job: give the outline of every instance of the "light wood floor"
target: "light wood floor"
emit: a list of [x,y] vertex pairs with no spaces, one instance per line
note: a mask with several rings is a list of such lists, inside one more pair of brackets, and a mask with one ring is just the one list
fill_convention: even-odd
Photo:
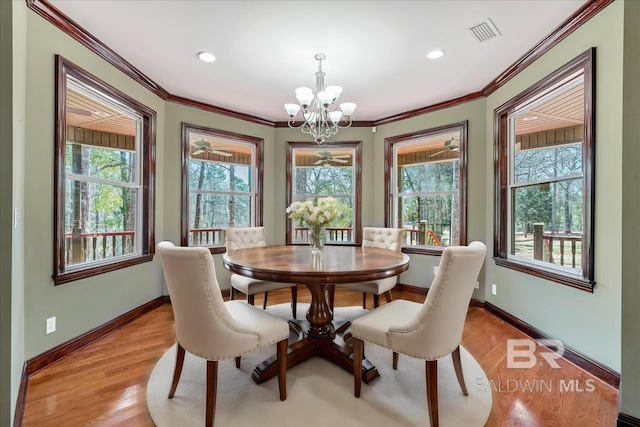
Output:
[[[94,343],[33,375],[28,382],[23,426],[153,426],[146,407],[146,385],[153,367],[163,354],[174,342],[174,325],[171,305],[165,304]],[[618,391],[563,359],[560,360],[561,369],[552,369],[546,364],[529,369],[506,369],[506,339],[527,337],[514,328],[480,308],[469,308],[462,343],[483,368],[490,382],[493,404],[487,426],[614,426],[617,415],[617,402]],[[361,293],[336,290],[336,306],[361,305]],[[287,289],[269,293],[269,304],[288,302],[290,295]],[[410,293],[394,291],[394,297],[422,302],[424,297]],[[299,287],[299,302],[310,302],[309,294],[304,287]],[[561,382],[577,384],[582,391],[561,390]],[[467,387],[486,387],[486,384],[477,384],[474,378],[466,378]],[[262,298],[256,297],[256,305],[261,306]]]

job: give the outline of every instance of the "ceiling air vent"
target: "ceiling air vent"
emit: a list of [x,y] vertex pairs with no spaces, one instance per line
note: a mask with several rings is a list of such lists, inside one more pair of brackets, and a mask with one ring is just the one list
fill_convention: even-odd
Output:
[[474,40],[479,43],[483,43],[491,40],[501,35],[501,34],[497,28],[489,18],[485,20],[467,29],[467,30]]

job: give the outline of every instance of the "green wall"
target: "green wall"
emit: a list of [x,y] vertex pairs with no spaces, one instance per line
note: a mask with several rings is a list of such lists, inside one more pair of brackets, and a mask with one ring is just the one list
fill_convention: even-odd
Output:
[[[162,272],[158,260],[57,286],[53,284],[52,276],[53,268],[53,222],[54,130],[55,80],[54,55],[58,53],[157,112],[157,144],[156,159],[158,166],[164,163],[164,138],[165,102],[76,42],[42,18],[29,10],[27,14],[26,77],[26,134],[24,146],[27,154],[24,180],[25,228],[24,232],[25,268],[24,292],[25,296],[25,357],[30,358],[65,341],[78,336],[126,312],[160,296],[162,292]],[[164,202],[164,176],[161,165],[158,169],[156,192],[156,234],[163,236]],[[45,318],[57,316],[57,332],[45,335]]]
[[[23,219],[24,213],[25,104],[26,34],[26,7],[24,3],[10,2],[0,2],[0,264],[0,425],[11,425],[25,357],[24,334],[24,268],[25,259],[23,237],[25,227]],[[18,217],[14,225],[14,211]]]
[[[597,49],[595,272],[597,286],[592,294],[497,266],[489,255],[473,298],[486,300],[616,371],[622,369],[622,410],[639,417],[640,385],[640,350],[637,276],[640,272],[636,248],[640,230],[636,223],[640,197],[632,193],[638,189],[638,78],[640,67],[637,53],[639,2],[617,0],[489,97],[398,122],[371,128],[352,128],[341,131],[335,140],[363,142],[363,227],[384,225],[384,138],[467,120],[469,124],[468,181],[468,240],[483,240],[493,253],[493,109],[594,45]],[[269,244],[284,244],[286,223],[285,164],[286,142],[310,140],[298,130],[258,125],[160,99],[25,7],[24,2],[12,2],[13,10],[2,1],[2,50],[7,50],[6,35],[13,35],[12,80],[5,77],[4,53],[2,68],[3,109],[7,85],[12,85],[12,129],[7,132],[3,115],[2,144],[3,156],[8,132],[13,140],[13,168],[8,173],[2,159],[3,196],[7,190],[3,179],[13,178],[12,202],[22,213],[18,229],[13,232],[9,288],[2,280],[2,323],[0,424],[4,425],[7,394],[11,394],[10,406],[14,404],[23,361],[58,345],[166,293],[159,260],[54,287],[52,279],[54,106],[54,54],[60,54],[157,111],[157,157],[156,240],[180,241],[181,123],[185,122],[264,138],[264,223]],[[438,257],[411,254],[411,268],[400,276],[401,283],[428,288]],[[1,244],[6,243],[7,225],[12,209],[3,197],[0,201]],[[214,256],[222,288],[228,288],[229,273],[221,266],[220,255]],[[44,335],[45,318],[56,315],[59,329],[51,335]],[[10,34],[6,28],[6,8],[14,21]],[[490,283],[498,284],[497,296],[490,295]],[[623,291],[625,321],[620,320]],[[0,261],[4,267],[8,256],[3,251]],[[11,376],[11,386],[4,384],[6,376]],[[4,322],[11,318],[10,331]]]
[[[467,241],[479,240],[485,242],[485,167],[483,161],[487,147],[485,139],[485,99],[481,98],[452,107],[398,122],[378,126],[375,135],[375,161],[374,165],[375,175],[373,179],[375,191],[375,199],[372,211],[375,215],[374,222],[378,224],[384,224],[384,145],[385,138],[412,133],[436,127],[457,123],[463,121],[468,121],[467,184]],[[400,282],[404,284],[428,288],[433,280],[433,267],[439,264],[439,257],[415,254],[410,254],[411,262],[409,270],[401,275]],[[482,271],[479,278],[480,289],[474,290],[473,298],[484,300],[484,291],[485,285],[484,274]]]
[[[165,149],[166,157],[163,167],[165,181],[164,226],[165,232],[162,238],[171,241],[175,244],[180,244],[181,222],[181,166],[182,146],[181,127],[183,122],[190,124],[228,131],[264,139],[264,149],[263,218],[267,242],[269,244],[282,243],[278,241],[279,235],[274,233],[272,225],[275,221],[274,214],[274,178],[275,174],[274,159],[276,149],[274,142],[274,127],[256,124],[205,111],[195,108],[171,102],[167,102],[165,107],[166,115],[165,125],[166,145]],[[221,255],[214,255],[216,272],[221,288],[226,289],[230,288],[230,273],[222,264]],[[158,243],[161,239],[157,234],[156,240]],[[166,284],[163,292],[167,293]]]
[[640,210],[640,90],[640,2],[627,0],[624,4],[624,40],[623,63],[622,160],[622,221],[621,225],[622,233],[622,358],[620,394],[621,398],[621,411],[640,419],[640,259],[638,247],[640,240],[640,222],[638,218]]
[[486,135],[487,147],[485,159],[486,177],[486,238],[489,254],[493,254],[493,151],[491,147],[493,134],[493,111],[508,100],[591,47],[596,46],[596,109],[595,138],[596,142],[595,265],[595,288],[593,294],[497,266],[490,258],[486,264],[486,282],[497,284],[497,296],[485,291],[486,300],[546,333],[611,368],[620,372],[621,285],[622,233],[620,207],[622,203],[621,183],[622,135],[622,40],[623,2],[614,2],[497,91],[487,98],[486,119]]

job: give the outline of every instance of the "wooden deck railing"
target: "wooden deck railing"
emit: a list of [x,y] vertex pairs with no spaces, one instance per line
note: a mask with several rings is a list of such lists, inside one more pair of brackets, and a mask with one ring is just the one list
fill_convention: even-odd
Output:
[[226,244],[226,240],[224,228],[204,228],[202,229],[191,229],[189,239],[191,245],[200,246],[221,246]]
[[112,232],[82,233],[78,236],[74,237],[72,233],[65,234],[65,265],[69,265],[84,262],[94,261],[132,253],[134,246],[135,231],[124,231],[120,232]]
[[[352,228],[344,227],[326,227],[326,242],[329,243],[344,242],[348,242],[352,241],[353,237],[353,232]],[[294,227],[294,242],[308,242],[309,236],[309,227]]]
[[[406,229],[405,231],[404,244],[412,246],[422,245],[437,246],[442,246],[440,241],[433,231],[429,229],[425,230],[415,229]],[[326,230],[327,236],[326,243],[349,242],[353,240],[353,232],[352,228],[344,227],[327,227]],[[309,227],[296,227],[294,230],[294,242],[308,242],[309,231]],[[425,236],[420,236],[422,231]]]
[[[534,255],[534,259],[548,262],[565,266],[570,266],[576,269],[576,265],[580,265],[581,249],[578,253],[577,246],[577,242],[582,242],[582,235],[570,234],[562,234],[554,233],[550,234],[544,233],[544,228],[543,224],[534,224],[534,235],[533,239]],[[558,252],[556,249],[556,242],[559,246],[559,260],[554,257],[554,251]]]

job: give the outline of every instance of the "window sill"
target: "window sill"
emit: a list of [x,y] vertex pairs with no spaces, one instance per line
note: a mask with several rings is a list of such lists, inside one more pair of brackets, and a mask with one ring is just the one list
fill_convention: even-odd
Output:
[[54,284],[58,285],[98,275],[135,265],[147,262],[152,261],[154,254],[145,254],[134,258],[131,258],[118,262],[108,264],[104,264],[96,267],[92,267],[65,273],[66,272],[53,274]]
[[594,288],[595,282],[580,278],[562,274],[554,270],[541,268],[498,257],[493,257],[494,261],[496,265],[514,270],[564,285],[592,293]]

